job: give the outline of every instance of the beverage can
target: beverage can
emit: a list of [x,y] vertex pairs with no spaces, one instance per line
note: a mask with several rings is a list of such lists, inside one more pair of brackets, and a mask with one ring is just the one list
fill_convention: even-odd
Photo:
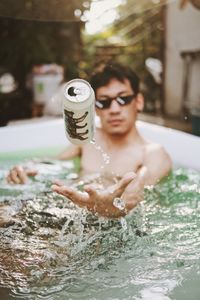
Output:
[[91,86],[86,80],[80,79],[73,79],[67,83],[64,87],[64,93],[63,110],[65,126],[65,132],[67,137],[71,143],[78,145],[88,143],[94,139],[94,133],[95,111],[95,96],[94,91]]

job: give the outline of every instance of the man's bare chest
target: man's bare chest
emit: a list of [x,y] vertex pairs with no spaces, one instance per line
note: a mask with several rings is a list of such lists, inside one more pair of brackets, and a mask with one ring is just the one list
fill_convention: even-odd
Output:
[[124,147],[119,149],[115,148],[104,150],[101,147],[97,146],[96,147],[87,149],[82,153],[82,167],[83,171],[91,173],[92,172],[99,172],[103,171],[116,174],[116,175],[121,176],[127,172],[133,171],[136,172],[138,168],[143,164],[144,154],[142,148]]

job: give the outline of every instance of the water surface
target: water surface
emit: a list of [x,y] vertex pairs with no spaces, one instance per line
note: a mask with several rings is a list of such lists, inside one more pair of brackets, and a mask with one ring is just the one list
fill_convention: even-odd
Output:
[[84,210],[76,207],[65,198],[51,192],[50,186],[53,179],[58,178],[64,180],[72,185],[78,182],[79,187],[83,186],[83,181],[79,180],[71,162],[46,161],[42,163],[34,163],[41,173],[25,185],[7,185],[4,179],[9,166],[5,164],[0,170],[0,210],[1,216],[0,239],[0,294],[4,296],[3,300],[14,299],[140,299],[166,300],[168,299],[195,300],[199,299],[200,265],[200,174],[195,170],[175,169],[170,176],[154,187],[150,186],[145,189],[145,199],[133,212],[125,218],[117,220],[109,220],[91,215]]

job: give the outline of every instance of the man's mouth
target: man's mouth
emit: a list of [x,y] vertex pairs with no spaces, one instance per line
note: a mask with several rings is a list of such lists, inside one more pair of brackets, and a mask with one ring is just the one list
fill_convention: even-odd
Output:
[[108,122],[110,125],[115,126],[119,125],[124,121],[121,119],[110,119]]

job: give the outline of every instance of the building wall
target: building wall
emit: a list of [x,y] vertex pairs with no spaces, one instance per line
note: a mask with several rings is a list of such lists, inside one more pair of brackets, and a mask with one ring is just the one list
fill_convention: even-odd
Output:
[[[183,51],[189,51],[200,50],[200,10],[198,10],[189,3],[182,9],[180,9],[180,0],[169,2],[166,11],[166,33],[165,40],[166,38],[165,61],[165,109],[167,114],[173,116],[180,116],[182,110],[183,88],[183,60],[179,54]],[[189,93],[189,106],[196,106],[200,105],[200,58],[195,60],[195,64],[192,68]]]

